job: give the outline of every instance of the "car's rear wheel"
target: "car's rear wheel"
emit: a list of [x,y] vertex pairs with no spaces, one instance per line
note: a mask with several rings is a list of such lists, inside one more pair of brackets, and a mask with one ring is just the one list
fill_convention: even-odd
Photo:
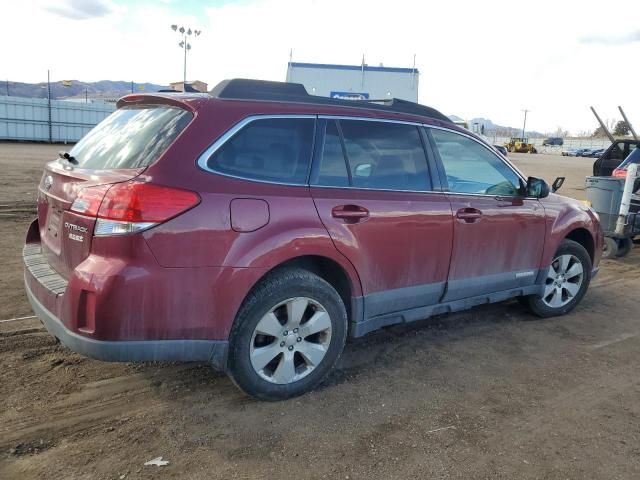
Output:
[[313,389],[333,367],[342,352],[346,340],[347,316],[341,297],[329,283],[309,271],[295,268],[277,271],[269,275],[248,297],[241,308],[231,333],[228,369],[230,376],[243,391],[252,396],[266,400],[280,400],[303,394]]
[[549,317],[563,315],[571,311],[583,298],[588,288],[591,278],[592,263],[589,254],[583,246],[574,241],[565,239],[558,249],[548,270],[542,295],[532,295],[524,298],[524,302],[533,313],[541,317]]

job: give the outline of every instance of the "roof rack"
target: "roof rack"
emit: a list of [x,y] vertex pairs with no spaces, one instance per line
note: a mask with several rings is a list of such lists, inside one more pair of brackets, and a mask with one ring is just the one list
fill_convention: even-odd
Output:
[[396,98],[380,100],[345,100],[309,95],[303,84],[247,79],[228,79],[221,82],[211,90],[210,95],[222,99],[231,99],[294,102],[327,105],[335,105],[355,107],[409,114],[432,118],[448,123],[452,123],[450,119],[437,110],[420,104]]

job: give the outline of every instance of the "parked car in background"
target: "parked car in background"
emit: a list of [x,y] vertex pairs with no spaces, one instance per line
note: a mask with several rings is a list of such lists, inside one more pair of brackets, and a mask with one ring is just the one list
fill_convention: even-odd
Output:
[[639,141],[631,139],[618,139],[607,148],[593,164],[593,176],[611,176],[614,170],[628,157],[630,153],[640,145]]
[[47,163],[38,190],[38,216],[29,227],[23,252],[27,298],[49,332],[74,351],[107,361],[203,361],[228,373],[243,391],[260,399],[275,400],[296,396],[315,388],[335,365],[349,337],[358,337],[385,326],[517,297],[538,317],[568,314],[583,299],[601,258],[603,235],[597,215],[583,204],[551,193],[545,180],[525,176],[483,139],[455,125],[437,110],[398,99],[378,104],[309,96],[301,84],[230,79],[219,84],[210,94],[131,94],[118,101],[116,110],[59,159]]
[[583,157],[587,155],[591,150],[590,148],[581,148],[576,150],[575,155],[577,157]]
[[595,149],[590,152],[588,156],[588,157],[593,158],[598,158],[604,153],[606,149],[602,148],[598,149]]
[[562,146],[564,143],[563,138],[559,137],[551,137],[544,139],[542,145],[545,146]]
[[576,156],[577,150],[579,149],[572,148],[568,148],[570,149],[563,150],[561,153],[562,156]]

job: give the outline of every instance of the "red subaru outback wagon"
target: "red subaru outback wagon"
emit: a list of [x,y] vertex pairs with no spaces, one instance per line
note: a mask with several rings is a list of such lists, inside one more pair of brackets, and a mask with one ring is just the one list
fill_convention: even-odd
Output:
[[59,159],[48,163],[39,186],[38,215],[28,230],[24,252],[26,292],[34,310],[51,334],[74,351],[108,361],[205,361],[228,373],[246,393],[269,401],[299,395],[315,387],[337,362],[348,336],[357,337],[384,326],[516,297],[543,318],[568,313],[582,299],[600,260],[603,238],[597,215],[580,203],[550,193],[544,180],[524,176],[483,140],[456,126],[437,110],[405,101],[357,102],[309,96],[302,85],[238,79],[222,82],[209,94],[147,94],[126,96],[118,102],[118,109]]

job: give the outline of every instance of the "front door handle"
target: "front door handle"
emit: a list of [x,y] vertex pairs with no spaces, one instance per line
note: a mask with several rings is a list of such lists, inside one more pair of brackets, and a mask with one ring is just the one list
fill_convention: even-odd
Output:
[[460,209],[456,212],[456,217],[465,223],[474,223],[479,221],[482,216],[482,212],[477,209],[468,207]]
[[360,222],[366,220],[369,216],[369,212],[366,208],[356,205],[341,205],[333,208],[331,212],[332,217],[343,220],[348,223],[355,223]]

